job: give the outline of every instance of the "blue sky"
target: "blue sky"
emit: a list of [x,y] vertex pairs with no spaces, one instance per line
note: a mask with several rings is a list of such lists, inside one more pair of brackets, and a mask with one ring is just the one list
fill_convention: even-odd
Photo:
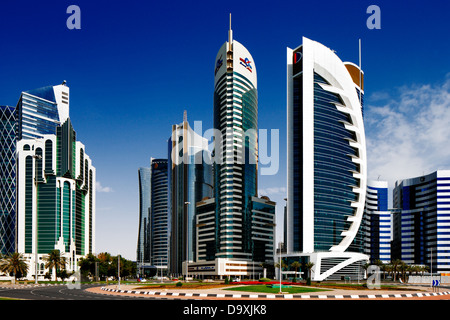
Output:
[[[312,1],[172,1],[74,1],[3,1],[0,6],[0,105],[15,105],[22,91],[61,83],[65,79],[71,90],[71,104],[70,115],[79,140],[86,145],[86,150],[96,166],[98,183],[96,230],[97,252],[108,251],[135,260],[138,224],[138,167],[149,165],[149,157],[167,157],[167,141],[171,132],[171,125],[182,121],[183,111],[187,110],[189,122],[202,121],[204,130],[213,126],[213,72],[216,53],[227,38],[228,16],[231,12],[234,37],[252,53],[258,74],[259,129],[278,129],[280,133],[280,168],[277,175],[260,177],[258,189],[279,203],[280,217],[286,185],[286,68],[285,64],[286,48],[300,46],[302,35],[334,49],[342,60],[358,63],[358,38],[362,40],[362,64],[365,74],[365,115],[369,145],[369,175],[391,181],[442,168],[450,168],[450,155],[438,146],[449,137],[448,131],[450,52],[448,15],[450,4],[445,1],[322,1],[320,5]],[[68,30],[66,8],[73,3],[81,8],[81,30]],[[381,30],[368,30],[366,8],[373,3],[381,8]],[[430,142],[432,124],[439,127],[439,137]],[[398,156],[400,150],[413,160],[404,164]]]

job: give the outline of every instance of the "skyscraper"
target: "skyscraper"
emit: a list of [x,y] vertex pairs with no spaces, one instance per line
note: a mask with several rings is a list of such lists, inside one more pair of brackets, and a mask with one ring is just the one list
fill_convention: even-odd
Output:
[[0,135],[1,142],[0,146],[1,150],[0,159],[1,164],[0,209],[2,213],[0,219],[0,252],[5,253],[14,252],[16,243],[16,169],[16,158],[15,154],[17,141],[23,138],[41,138],[46,134],[56,134],[56,128],[66,121],[69,115],[69,89],[64,81],[62,85],[44,87],[22,92],[16,107],[0,107],[1,120]]
[[365,223],[367,230],[366,245],[367,249],[366,253],[370,256],[370,261],[373,262],[379,260],[384,263],[390,263],[391,259],[392,224],[392,213],[388,209],[388,185],[387,181],[370,181],[369,179],[367,189],[365,216],[363,220]]
[[189,263],[195,261],[196,251],[196,225],[195,221],[196,203],[207,198],[213,197],[213,180],[211,160],[208,148],[208,141],[203,137],[193,131],[188,122],[185,113],[185,120],[180,124],[172,126],[172,135],[169,141],[169,166],[170,188],[170,228],[171,234],[170,239],[170,272],[173,274],[182,274],[182,263],[187,259]]
[[288,163],[287,234],[287,252],[285,256],[291,260],[309,261],[314,263],[313,274],[314,280],[340,278],[341,274],[358,276],[359,266],[368,260],[368,256],[348,250],[359,229],[363,215],[366,195],[367,173],[366,145],[362,113],[363,81],[363,74],[359,67],[352,63],[345,63],[330,49],[317,42],[304,38],[302,45],[294,49],[287,48],[287,79]]
[[69,88],[64,80],[62,85],[48,86],[22,92],[17,105],[18,119],[19,117],[18,139],[27,138],[41,138],[45,134],[56,134],[56,128],[66,121],[69,116]]
[[[228,41],[223,44],[216,56],[214,70],[214,126],[216,132],[212,157],[214,162],[214,199],[207,199],[197,204],[198,246],[198,257],[202,262],[192,268],[194,272],[203,272],[207,271],[208,275],[226,275],[248,276],[252,271],[260,272],[259,263],[273,259],[275,203],[267,199],[257,198],[258,150],[257,120],[258,116],[257,73],[253,58],[248,50],[240,43],[233,39],[230,15],[230,28],[228,34]],[[264,206],[264,210],[260,210],[260,205]]]
[[394,209],[398,211],[394,213],[394,237],[392,245],[392,259],[400,259],[408,264],[416,264],[427,265],[433,273],[450,274],[450,257],[450,192],[450,170],[439,170],[429,174],[409,179],[400,180],[395,183],[393,203]]
[[156,159],[152,158],[150,163],[151,175],[150,218],[150,244],[151,264],[160,269],[168,269],[169,251],[169,221],[168,180],[168,159]]
[[151,172],[150,168],[142,167],[138,169],[139,193],[139,225],[138,232],[137,255],[137,260],[138,268],[142,268],[144,264],[150,265],[150,251],[149,244],[150,226],[151,192]]
[[16,209],[16,152],[17,130],[18,125],[16,108],[8,106],[0,106],[0,253],[5,254],[15,252]]
[[95,253],[95,178],[96,172],[82,142],[76,141],[76,136],[69,117],[61,126],[56,128],[56,134],[44,134],[41,138],[23,139],[17,142],[17,251],[24,254],[32,266],[28,277],[36,275],[35,269],[36,263],[40,277],[47,271],[42,258],[54,249],[60,250],[62,256],[66,257],[68,271],[77,271],[79,259],[89,253]]

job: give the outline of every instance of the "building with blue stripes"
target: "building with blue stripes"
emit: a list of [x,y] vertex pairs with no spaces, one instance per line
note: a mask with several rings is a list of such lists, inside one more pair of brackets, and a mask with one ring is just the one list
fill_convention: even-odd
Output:
[[391,259],[392,224],[392,214],[390,210],[388,210],[388,181],[373,181],[369,180],[367,189],[365,214],[363,219],[364,223],[366,237],[365,238],[365,253],[370,256],[370,261],[373,262],[379,260],[384,263],[390,263]]
[[397,181],[395,185],[393,203],[398,210],[394,215],[393,224],[393,238],[392,259],[400,259],[409,264],[423,264],[429,266],[433,272],[444,273],[450,273],[450,170],[439,170],[432,173],[414,178]]

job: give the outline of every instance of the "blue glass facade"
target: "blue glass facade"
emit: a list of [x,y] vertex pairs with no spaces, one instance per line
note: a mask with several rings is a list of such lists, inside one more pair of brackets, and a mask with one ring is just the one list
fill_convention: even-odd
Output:
[[[56,129],[65,119],[59,119],[59,107],[56,101],[53,85],[41,88],[22,92],[21,96],[17,105],[19,121],[18,135],[19,139],[26,138],[40,138],[45,134],[56,134]],[[63,100],[64,103],[68,104],[68,100]]]
[[323,90],[319,83],[328,83],[319,75],[315,73],[314,78],[314,198],[314,251],[327,251],[334,245],[339,244],[342,239],[341,233],[349,228],[347,217],[355,215],[355,209],[348,205],[358,199],[352,188],[360,183],[353,177],[353,172],[359,172],[357,165],[352,160],[351,156],[357,156],[357,152],[348,142],[355,139],[354,133],[345,129],[344,122],[348,122],[348,115],[337,110],[335,104],[344,104],[338,95]]
[[138,232],[137,255],[137,263],[150,263],[150,237],[149,239],[150,231],[150,219],[149,212],[151,204],[150,205],[151,181],[151,173],[150,168],[145,168],[143,167],[138,169],[139,195],[139,227]]
[[[191,129],[187,121],[182,124],[173,126],[173,135],[169,140],[169,163],[170,191],[169,195],[170,201],[170,229],[171,233],[170,240],[170,272],[173,274],[182,274],[182,264],[187,258],[190,262],[196,260],[196,232],[197,230],[195,221],[196,209],[196,204],[205,198],[209,198],[213,197],[213,183],[212,166],[210,163],[210,152],[203,147],[200,142],[205,142],[203,138],[197,135]],[[184,159],[180,164],[172,160],[172,151]],[[195,145],[193,139],[198,139],[199,145]],[[172,143],[172,138],[177,140],[176,143]],[[185,136],[188,132],[190,136]]]
[[151,164],[151,215],[150,219],[151,231],[151,238],[150,242],[151,250],[151,264],[157,266],[167,266],[168,264],[169,247],[168,212],[169,208],[168,197],[168,159],[152,159]]
[[448,222],[450,215],[450,197],[447,192],[450,186],[450,171],[442,170],[423,176],[397,182],[394,191],[394,206],[397,210],[394,216],[394,225],[393,258],[402,260],[410,264],[426,264],[436,272],[446,273],[450,272],[450,246],[450,228]]

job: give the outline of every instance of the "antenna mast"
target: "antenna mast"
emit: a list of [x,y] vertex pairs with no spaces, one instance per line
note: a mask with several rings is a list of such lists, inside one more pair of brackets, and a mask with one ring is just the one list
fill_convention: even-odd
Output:
[[232,50],[232,46],[233,36],[231,26],[231,12],[229,15],[229,29],[228,36],[229,40],[228,38],[229,46],[228,51],[231,51]]
[[361,39],[359,39],[359,96],[360,104],[362,105],[361,97],[362,85],[362,77],[361,60]]

